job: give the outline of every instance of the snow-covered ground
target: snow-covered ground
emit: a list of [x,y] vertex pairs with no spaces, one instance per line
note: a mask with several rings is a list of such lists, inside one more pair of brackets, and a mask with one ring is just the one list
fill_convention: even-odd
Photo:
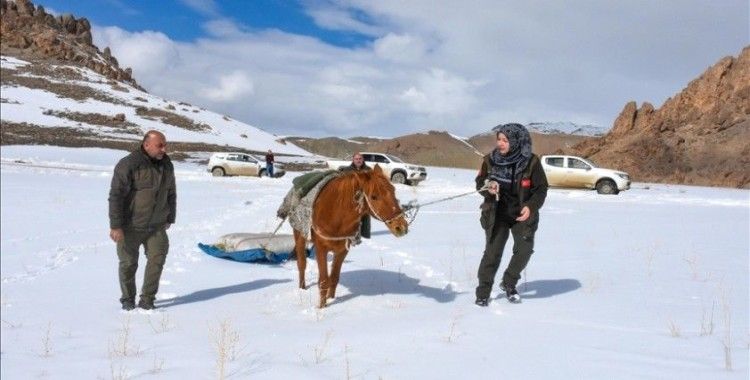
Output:
[[[86,114],[96,113],[111,116],[122,113],[127,121],[135,123],[144,131],[154,129],[164,132],[169,141],[191,142],[233,146],[263,152],[270,149],[277,153],[307,156],[312,154],[292,144],[283,144],[277,141],[279,137],[255,127],[230,118],[189,104],[172,101],[144,92],[125,83],[116,83],[128,92],[115,90],[109,83],[109,79],[88,69],[75,66],[62,66],[80,74],[85,80],[66,80],[59,78],[44,77],[50,81],[90,87],[125,104],[115,104],[93,99],[82,101],[61,97],[49,91],[18,86],[2,86],[2,98],[7,100],[1,104],[1,117],[4,121],[20,123],[24,122],[43,127],[65,127],[86,129],[105,137],[136,139],[141,138],[116,129],[74,121],[49,113],[52,112],[76,112]],[[210,130],[202,132],[189,130],[165,123],[157,119],[147,118],[137,114],[136,110],[138,106],[153,108],[182,116],[196,123],[210,126]],[[12,70],[19,70],[30,63],[10,56],[0,56],[1,68]],[[21,75],[34,76],[28,73]]]
[[[639,184],[618,196],[601,196],[589,191],[552,190],[543,209],[535,254],[519,287],[525,300],[518,306],[496,297],[487,309],[474,306],[475,275],[485,240],[478,222],[478,196],[471,196],[422,209],[407,236],[397,240],[375,222],[373,238],[352,249],[344,266],[338,298],[326,310],[316,310],[317,288],[296,290],[296,264],[271,265],[243,264],[209,257],[198,250],[197,242],[211,242],[224,233],[270,231],[276,225],[275,212],[295,173],[277,180],[265,178],[213,178],[200,165],[178,164],[178,222],[169,230],[171,248],[162,280],[157,311],[120,311],[115,247],[108,237],[107,196],[112,167],[125,152],[97,149],[3,146],[1,172],[2,230],[0,248],[2,286],[1,365],[2,379],[118,379],[127,378],[218,379],[216,339],[225,331],[226,375],[231,378],[288,379],[525,379],[536,378],[563,379],[748,379],[749,327],[748,271],[750,192],[741,190]],[[427,201],[472,190],[474,171],[429,168],[430,178],[416,188],[397,186],[399,199]],[[311,260],[308,281],[312,284],[318,275]]]

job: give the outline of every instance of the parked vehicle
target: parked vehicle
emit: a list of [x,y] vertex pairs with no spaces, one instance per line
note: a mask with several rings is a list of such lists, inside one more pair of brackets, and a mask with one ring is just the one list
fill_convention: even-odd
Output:
[[[264,158],[244,153],[226,152],[224,153],[214,153],[211,157],[209,161],[207,170],[215,176],[256,176],[261,177],[267,175],[266,170],[266,163]],[[282,177],[286,173],[283,165],[278,163],[274,163],[274,178]]]
[[[427,179],[426,167],[406,163],[401,159],[395,156],[388,154],[369,152],[362,152],[363,157],[366,164],[371,167],[377,164],[383,169],[385,175],[390,178],[393,183],[402,184],[406,184],[415,186]],[[327,162],[328,167],[332,169],[340,169],[351,165],[351,160],[347,161],[333,160]]]
[[599,194],[617,194],[621,191],[629,189],[631,184],[630,178],[628,174],[624,172],[615,170],[596,167],[593,163],[580,157],[559,155],[545,155],[541,157],[542,163],[549,185],[553,187],[596,189]]

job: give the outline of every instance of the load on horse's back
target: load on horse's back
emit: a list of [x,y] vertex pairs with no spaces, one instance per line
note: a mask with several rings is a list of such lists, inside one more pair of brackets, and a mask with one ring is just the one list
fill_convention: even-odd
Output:
[[[301,197],[293,187],[279,210],[279,216],[288,217],[294,230],[295,246],[299,276],[299,287],[305,289],[306,247],[308,240],[313,242],[319,275],[318,282],[320,297],[319,308],[325,307],[328,299],[335,298],[336,288],[338,284],[342,265],[350,247],[358,242],[362,217],[367,214],[384,223],[394,236],[400,237],[408,233],[408,223],[395,196],[395,188],[377,164],[372,171],[331,172],[327,174],[309,174],[297,183],[306,183],[305,195]],[[328,252],[334,253],[330,276],[328,270],[327,258]],[[310,186],[310,179],[315,175],[320,177],[314,186]]]

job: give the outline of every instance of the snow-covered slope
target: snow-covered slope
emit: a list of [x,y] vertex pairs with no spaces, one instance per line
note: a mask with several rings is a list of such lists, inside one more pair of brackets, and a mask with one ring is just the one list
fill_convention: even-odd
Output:
[[[309,290],[296,289],[296,264],[268,265],[244,264],[208,257],[195,246],[199,242],[211,243],[225,233],[270,231],[276,226],[275,212],[295,175],[277,179],[240,177],[215,179],[200,166],[177,162],[178,218],[170,231],[170,248],[155,311],[120,311],[115,245],[109,240],[106,199],[113,165],[125,152],[106,149],[2,146],[0,273],[2,280],[1,369],[3,379],[111,379],[217,379],[218,339],[226,350],[225,378],[287,379],[747,379],[750,338],[748,282],[749,191],[742,190],[639,184],[617,196],[601,196],[589,191],[552,190],[542,211],[534,255],[519,287],[525,298],[521,305],[510,304],[495,291],[488,309],[473,305],[477,270],[485,237],[479,225],[479,196],[470,196],[422,209],[406,237],[396,239],[378,222],[373,222],[373,238],[352,249],[343,267],[338,299],[323,311],[315,308],[318,296],[314,261],[308,263]],[[416,188],[397,185],[398,198],[405,201],[415,198],[423,202],[472,190],[475,170],[429,168],[430,179]],[[502,266],[511,256],[510,241]],[[141,256],[140,283],[145,259]]]
[[545,134],[566,134],[580,136],[601,136],[608,132],[606,128],[598,126],[585,124],[578,124],[570,122],[532,122],[527,125],[530,131]]
[[[2,122],[28,123],[41,128],[50,127],[67,127],[86,133],[91,132],[103,139],[116,139],[137,140],[146,130],[155,129],[164,132],[170,142],[185,142],[228,146],[263,152],[270,149],[278,153],[307,156],[311,154],[292,144],[278,142],[279,137],[252,126],[213,112],[187,104],[164,99],[137,89],[125,83],[114,82],[88,69],[76,66],[53,65],[46,71],[67,72],[67,77],[38,75],[30,66],[40,64],[27,62],[10,56],[2,56],[0,62],[4,70],[22,77],[43,79],[36,88],[10,84],[3,78],[1,112]],[[43,88],[47,82],[65,89],[66,84],[72,91],[80,91],[81,86],[93,89],[96,97],[76,100]],[[130,129],[116,125],[98,125],[70,117],[77,113],[79,118],[100,115],[111,118],[118,114],[124,115],[125,121],[120,125],[130,125]]]
[[468,138],[449,133],[450,136],[462,143],[474,151],[477,155],[481,156],[484,155],[475,148],[472,144],[468,142]]

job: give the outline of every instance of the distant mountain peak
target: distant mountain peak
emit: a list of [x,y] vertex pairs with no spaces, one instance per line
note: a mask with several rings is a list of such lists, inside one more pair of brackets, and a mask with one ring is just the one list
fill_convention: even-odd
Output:
[[563,134],[579,136],[585,136],[596,137],[604,135],[607,131],[607,128],[589,124],[579,124],[571,122],[531,122],[526,125],[529,131],[544,134]]

